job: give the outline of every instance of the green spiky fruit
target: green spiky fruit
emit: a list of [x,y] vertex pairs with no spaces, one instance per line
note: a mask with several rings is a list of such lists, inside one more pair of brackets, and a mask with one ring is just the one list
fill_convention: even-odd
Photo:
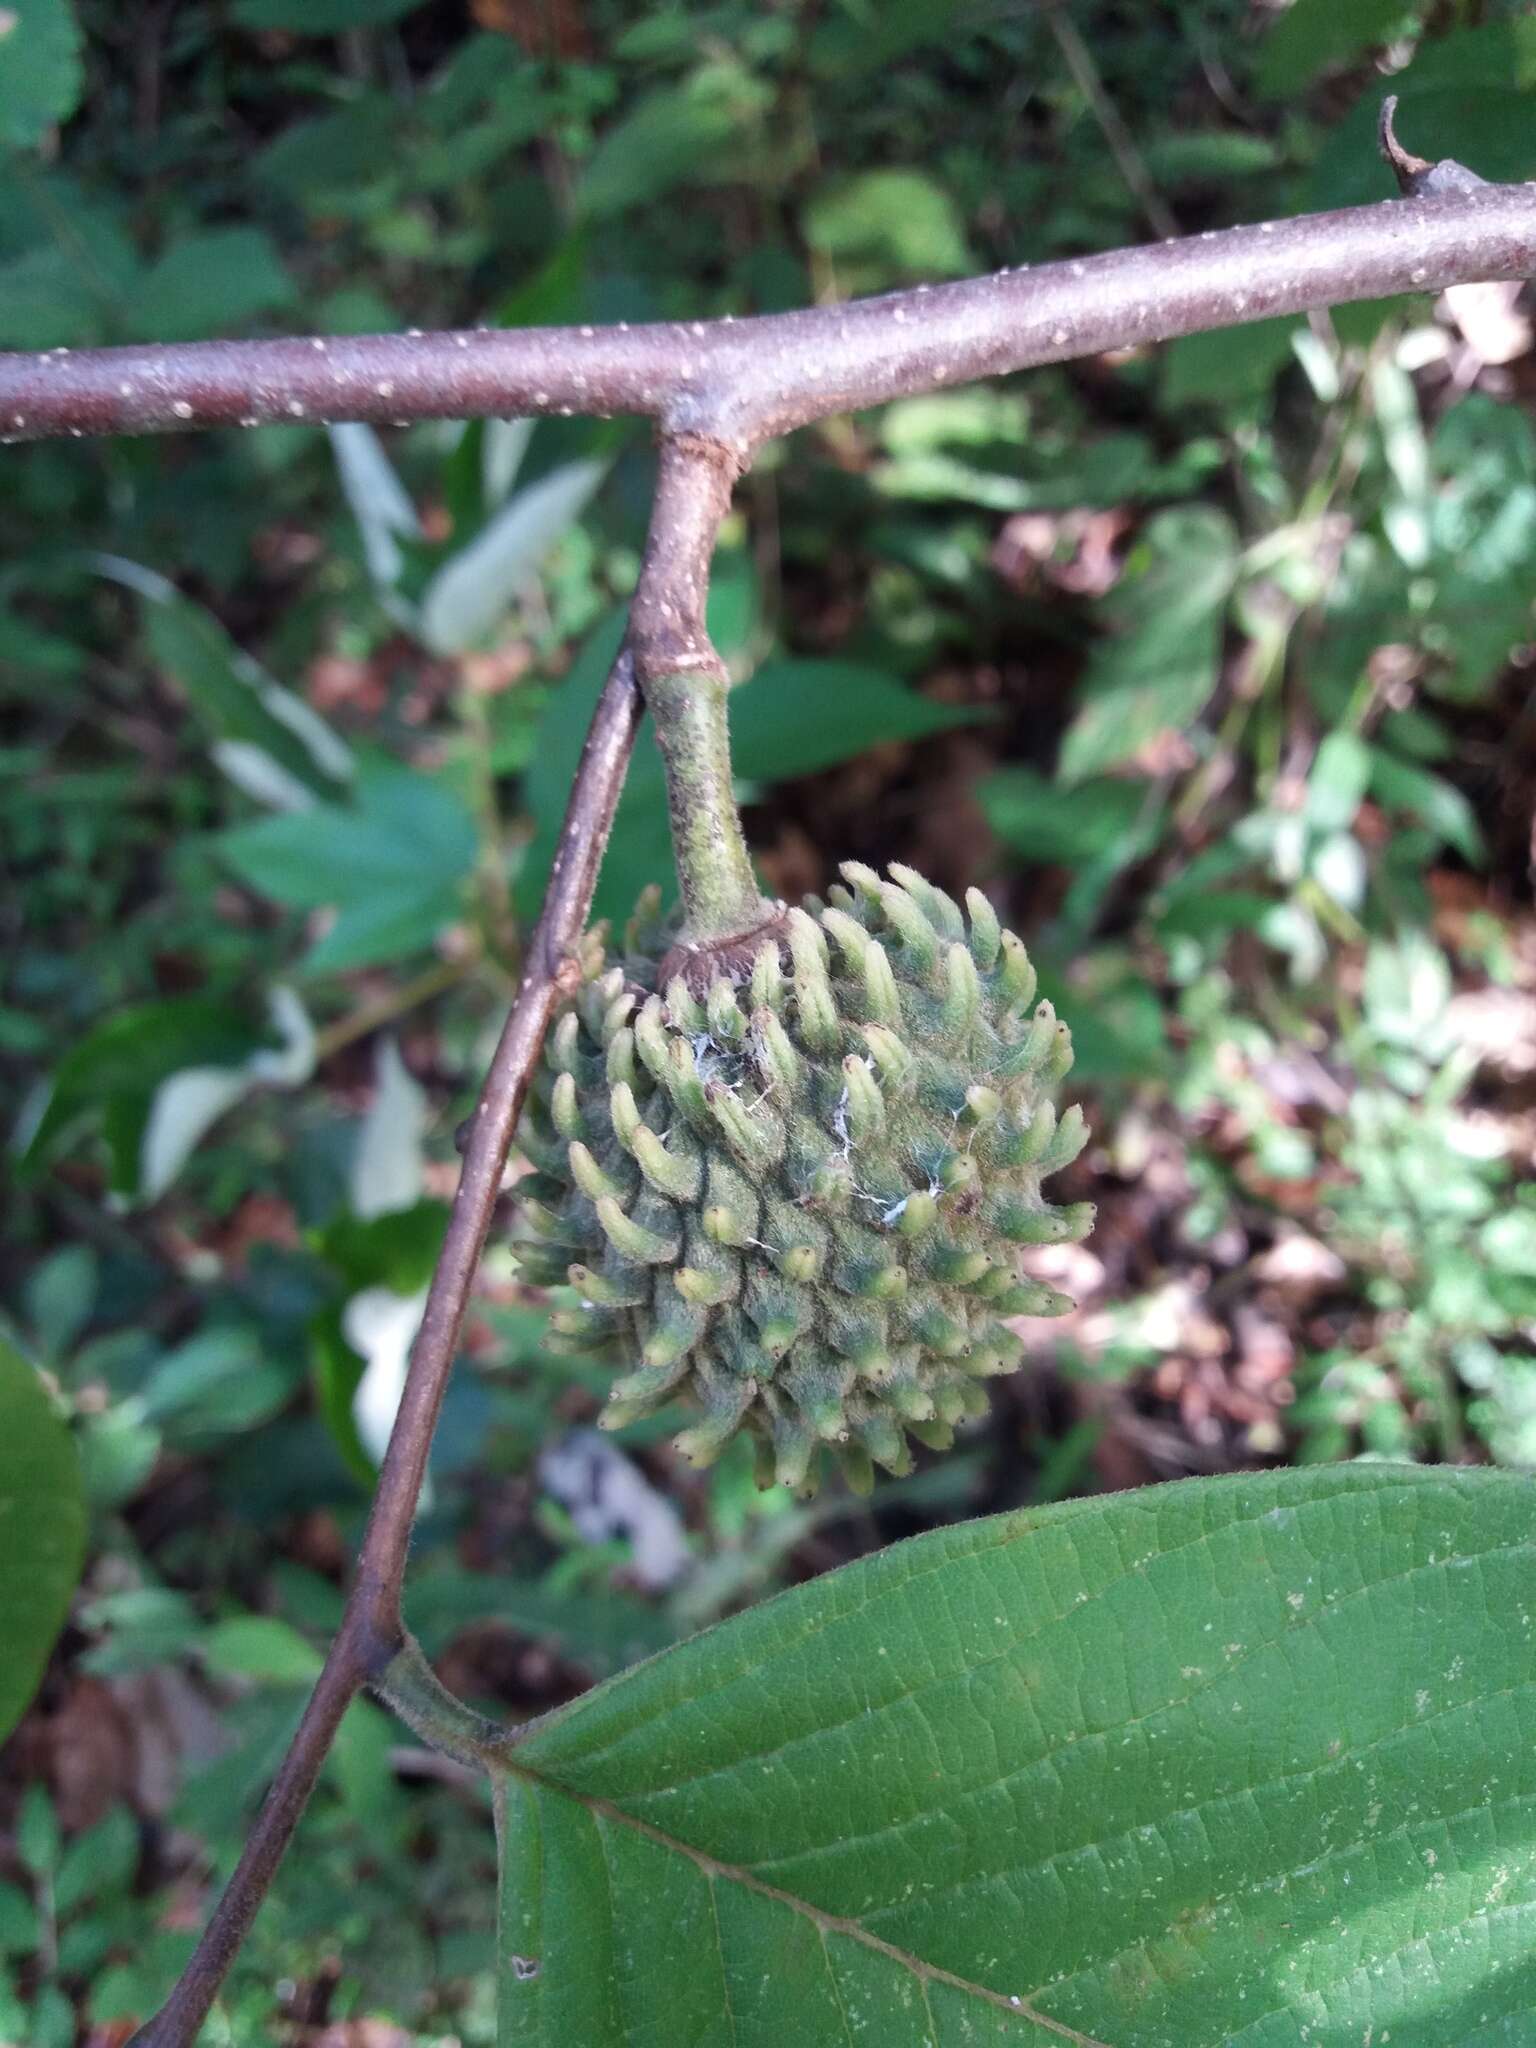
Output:
[[519,1246],[526,1279],[575,1287],[579,1300],[553,1317],[563,1348],[621,1353],[629,1363],[600,1419],[616,1428],[687,1392],[704,1412],[677,1444],[704,1465],[743,1427],[757,1440],[760,1476],[801,1488],[814,1481],[819,1446],[833,1444],[855,1483],[868,1485],[872,1464],[900,1474],[912,1464],[908,1436],[942,1448],[961,1419],[984,1411],[983,1378],[1013,1369],[1022,1347],[1007,1318],[1062,1313],[1071,1302],[1018,1270],[1019,1248],[1079,1239],[1092,1227],[1092,1206],[1049,1204],[1041,1182],[1078,1155],[1088,1136],[1076,1106],[1057,1116],[1052,1095],[1071,1062],[1070,1033],[1042,1000],[1024,947],[973,889],[966,919],[950,897],[900,866],[890,880],[850,863],[829,905],[792,911],[735,971],[658,988],[668,935],[648,908],[630,928],[631,958],[609,966],[599,937],[588,942],[581,989],[554,1028],[519,1140],[537,1172],[519,1186],[536,1244]]

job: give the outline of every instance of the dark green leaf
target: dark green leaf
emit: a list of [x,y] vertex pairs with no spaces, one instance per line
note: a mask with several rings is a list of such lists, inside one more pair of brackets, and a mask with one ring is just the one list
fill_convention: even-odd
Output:
[[70,0],[12,0],[0,13],[0,142],[28,150],[42,141],[50,129],[70,116],[78,105],[83,83],[79,30]]
[[35,1951],[38,1939],[38,1926],[36,1910],[30,1898],[14,1883],[0,1883],[0,1956],[31,1956]]
[[1293,0],[1270,30],[1263,47],[1257,75],[1261,89],[1277,98],[1298,92],[1321,71],[1417,26],[1419,9],[1405,0],[1351,0],[1344,6],[1336,0]]
[[258,315],[291,305],[295,287],[268,234],[253,227],[230,227],[193,234],[175,242],[145,274],[134,311],[133,330],[142,339],[195,339],[221,334],[243,326]]
[[875,72],[925,46],[946,41],[953,33],[958,0],[881,0],[878,8],[863,4],[863,0],[841,0],[835,5],[819,11],[810,39],[810,62],[818,75],[859,77]]
[[345,1213],[318,1236],[317,1245],[328,1264],[337,1269],[349,1292],[376,1285],[409,1295],[427,1283],[436,1264],[448,1218],[448,1205],[436,1200],[423,1200],[411,1207],[368,1218]]
[[31,1699],[67,1613],[83,1563],[86,1521],[80,1462],[68,1430],[56,1413],[35,1368],[0,1338],[0,1740],[8,1734]]
[[1228,517],[1210,507],[1187,507],[1158,514],[1149,524],[1128,577],[1107,609],[1121,629],[1098,644],[1084,686],[1085,704],[1063,738],[1059,770],[1063,781],[1076,782],[1126,761],[1157,734],[1189,725],[1202,711],[1216,687],[1223,613],[1237,565],[1236,537]]
[[[1418,85],[1414,66],[1390,82],[1400,101],[1396,119],[1397,132],[1406,147],[1437,158],[1451,156],[1488,180],[1521,181],[1536,171],[1536,136],[1532,122],[1533,94],[1512,84],[1507,70],[1502,77],[1459,84]],[[1330,207],[1369,202],[1390,196],[1391,185],[1373,148],[1381,94],[1379,82],[1342,120],[1331,126],[1314,168],[1308,194],[1311,205]]]
[[333,110],[287,127],[254,159],[253,174],[311,212],[322,212],[336,203],[336,195],[349,186],[377,182],[391,174],[390,144],[398,132],[398,110],[385,93],[364,94]]
[[1163,360],[1162,401],[1171,410],[1197,404],[1218,408],[1266,393],[1282,370],[1294,360],[1291,338],[1298,326],[1294,318],[1284,317],[1177,339],[1166,346]]
[[320,35],[345,33],[355,29],[386,24],[401,19],[422,5],[424,0],[235,0],[234,17],[241,26],[253,30],[279,30],[297,34]]
[[202,1629],[195,1608],[185,1595],[162,1587],[146,1585],[97,1596],[84,1604],[80,1616],[81,1626],[104,1638],[84,1654],[82,1667],[102,1677],[136,1672],[178,1659],[191,1648]]
[[1012,766],[995,771],[979,785],[977,793],[992,829],[1009,848],[1031,860],[1075,866],[1103,856],[1128,837],[1147,804],[1147,785],[1132,779],[1100,778],[1070,786],[1055,783],[1026,767]]
[[1385,810],[1402,812],[1426,825],[1473,866],[1481,866],[1487,858],[1486,844],[1473,807],[1464,794],[1449,781],[1377,748],[1371,750],[1370,792]]
[[[143,610],[144,635],[152,657],[180,686],[222,761],[237,781],[252,750],[305,790],[321,796],[334,796],[352,773],[348,749],[309,706],[266,674],[256,662],[236,646],[212,613],[154,579]],[[223,754],[230,746],[242,751],[247,760]]]
[[764,662],[751,679],[730,694],[729,707],[735,774],[749,781],[773,782],[819,771],[884,742],[917,740],[990,717],[985,707],[938,704],[901,686],[882,670],[849,661],[776,657]]
[[63,1852],[54,1886],[54,1908],[61,1916],[78,1911],[82,1906],[113,1893],[122,1893],[131,1882],[139,1860],[139,1829],[131,1813],[123,1806],[114,1807],[104,1818],[71,1841]]
[[62,1834],[56,1809],[43,1782],[35,1779],[22,1796],[15,1826],[15,1849],[22,1866],[35,1876],[45,1876],[56,1870],[62,1846]]
[[96,1300],[99,1278],[99,1255],[87,1245],[69,1245],[54,1253],[30,1274],[25,1293],[27,1315],[33,1340],[46,1361],[58,1361],[69,1351],[89,1319]]
[[677,1631],[660,1611],[635,1599],[599,1591],[559,1590],[518,1577],[452,1569],[415,1579],[409,1598],[412,1627],[432,1655],[463,1629],[488,1622],[497,1622],[603,1677],[674,1642]]
[[295,1373],[268,1355],[255,1329],[235,1325],[206,1328],[160,1359],[143,1385],[144,1414],[169,1441],[184,1449],[202,1449],[258,1425],[279,1411],[295,1391]]
[[[903,688],[882,671],[857,663],[776,657],[764,663],[751,680],[732,692],[729,706],[734,768],[742,779],[767,782],[818,771],[886,739],[913,740],[988,716],[984,708],[938,705]],[[622,637],[622,619],[612,615],[587,642],[545,711],[536,740],[524,794],[537,830],[517,881],[517,901],[526,916],[537,911],[588,723]],[[661,761],[647,722],[640,734],[599,881],[593,915],[624,920],[645,885],[657,881],[671,894],[672,866]]]
[[139,1188],[142,1143],[151,1103],[160,1084],[176,1071],[193,1066],[240,1066],[264,1042],[243,1011],[213,998],[187,996],[128,1006],[101,1023],[74,1044],[55,1067],[46,1107],[22,1156],[24,1165],[35,1170],[53,1156],[79,1121],[90,1114],[102,1119],[111,1158],[113,1188],[130,1195]]

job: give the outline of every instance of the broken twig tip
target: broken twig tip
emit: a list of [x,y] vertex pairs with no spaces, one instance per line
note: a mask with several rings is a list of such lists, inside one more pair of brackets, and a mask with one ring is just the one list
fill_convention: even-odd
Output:
[[1448,158],[1433,162],[1407,151],[1397,139],[1394,122],[1399,98],[1390,94],[1383,100],[1378,123],[1378,139],[1381,153],[1391,168],[1402,194],[1411,198],[1436,197],[1468,192],[1484,186],[1488,182],[1458,162]]
[[1407,196],[1416,196],[1425,178],[1434,168],[1430,162],[1407,151],[1398,141],[1395,130],[1395,118],[1398,102],[1397,95],[1389,95],[1382,101],[1378,126],[1378,140],[1381,153],[1392,170],[1401,191]]

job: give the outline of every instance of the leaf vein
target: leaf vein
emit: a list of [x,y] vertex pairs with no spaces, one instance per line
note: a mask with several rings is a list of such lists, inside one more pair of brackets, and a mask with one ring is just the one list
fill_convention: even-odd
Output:
[[[651,1842],[691,1861],[709,1881],[724,1983],[725,1959],[714,1885],[721,1878],[761,1897],[772,1899],[806,1918],[824,1932],[844,1937],[908,1970],[922,1985],[942,1984],[984,2002],[1012,2018],[1033,2024],[1076,2048],[1114,2048],[1042,2012],[1026,1999],[1003,1994],[933,1963],[875,1935],[857,1921],[825,1911],[790,1892],[761,1880],[750,1870],[712,1856],[603,1799],[580,1794],[546,1780],[517,1760],[507,1767],[542,1790],[570,1798],[596,1819],[627,1827]],[[735,2022],[726,1988],[726,2006],[735,2040]]]

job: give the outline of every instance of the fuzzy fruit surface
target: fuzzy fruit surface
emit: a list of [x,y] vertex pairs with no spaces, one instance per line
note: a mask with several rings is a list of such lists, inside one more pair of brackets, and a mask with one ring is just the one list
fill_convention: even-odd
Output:
[[1054,1091],[1071,1064],[1070,1032],[1042,1000],[1024,947],[973,889],[966,910],[910,870],[847,866],[829,901],[792,911],[747,964],[705,983],[655,985],[673,935],[646,903],[628,929],[628,957],[610,963],[600,933],[587,940],[581,987],[552,1032],[518,1140],[537,1171],[519,1186],[534,1242],[518,1245],[525,1279],[577,1290],[553,1318],[557,1345],[626,1361],[600,1420],[616,1428],[687,1394],[703,1413],[677,1444],[697,1464],[708,1464],[740,1428],[754,1436],[762,1481],[814,1485],[821,1447],[831,1446],[856,1485],[868,1486],[874,1464],[899,1474],[912,1465],[909,1436],[942,1449],[963,1417],[985,1411],[984,1378],[1014,1369],[1023,1346],[1006,1318],[1064,1313],[1070,1301],[1019,1271],[1020,1249],[1086,1236],[1093,1208],[1047,1202],[1041,1183],[1080,1153],[1088,1134],[1076,1106],[1057,1116]]

